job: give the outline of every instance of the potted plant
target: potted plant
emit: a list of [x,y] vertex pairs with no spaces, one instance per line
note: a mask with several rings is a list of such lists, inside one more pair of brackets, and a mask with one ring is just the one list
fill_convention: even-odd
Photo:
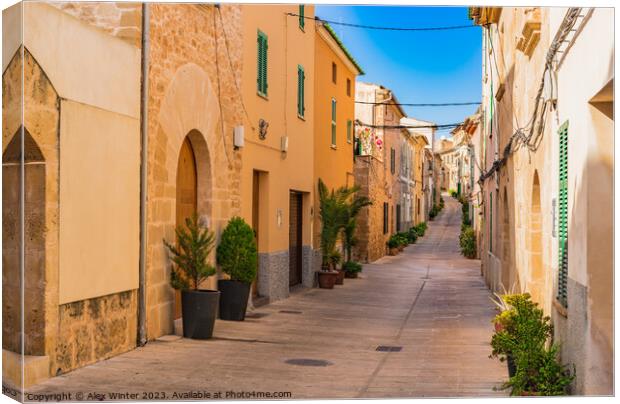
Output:
[[393,235],[387,240],[388,253],[390,256],[394,256],[398,254],[399,250],[398,248],[399,244],[399,242],[396,237]]
[[341,263],[342,257],[341,253],[337,250],[333,250],[330,255],[329,259],[332,267],[337,273],[335,284],[338,285],[343,285],[344,281],[344,278],[345,274],[343,270],[339,270],[337,265]]
[[549,317],[544,315],[537,303],[532,302],[528,293],[503,295],[500,300],[505,307],[494,319],[496,330],[491,340],[492,352],[491,357],[499,357],[500,361],[514,361],[509,366],[510,377],[502,388],[511,388],[511,395],[563,395],[574,378],[574,366],[572,372],[559,362],[557,345],[550,342],[553,332]]
[[228,274],[230,279],[218,279],[218,288],[221,292],[219,307],[219,314],[221,319],[225,320],[244,321],[251,284],[256,277],[257,269],[257,248],[254,233],[251,227],[240,217],[232,217],[221,235],[221,239],[216,251],[218,264],[224,273]]
[[338,274],[334,267],[334,261],[338,234],[341,230],[345,215],[344,208],[339,201],[335,191],[329,191],[321,179],[318,182],[319,204],[319,215],[321,220],[320,247],[321,247],[322,261],[321,271],[318,271],[318,282],[320,288],[332,289],[337,280]]
[[212,290],[200,289],[201,282],[215,274],[215,268],[207,262],[209,255],[213,249],[215,240],[214,235],[208,228],[198,221],[197,215],[196,214],[185,220],[185,227],[179,226],[176,230],[177,245],[171,244],[164,240],[164,244],[172,255],[171,259],[173,263],[170,278],[172,287],[181,291],[181,297],[183,332],[184,338],[207,339],[212,337],[218,307],[220,292]]
[[418,233],[415,227],[413,227],[408,230],[407,235],[409,243],[412,244],[416,243],[418,237]]
[[342,268],[344,273],[345,273],[345,277],[350,278],[357,278],[359,273],[362,271],[362,266],[360,263],[353,261],[347,261],[343,264]]

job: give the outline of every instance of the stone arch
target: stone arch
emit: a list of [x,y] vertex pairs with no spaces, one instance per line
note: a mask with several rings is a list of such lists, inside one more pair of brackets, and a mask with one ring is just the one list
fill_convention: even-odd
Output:
[[543,271],[542,248],[542,224],[541,203],[540,182],[538,172],[535,170],[532,182],[530,213],[528,221],[529,260],[529,287],[533,300],[540,303],[542,302],[542,294],[544,290],[545,278]]
[[[3,153],[2,163],[3,167],[2,179],[3,241],[3,348],[15,352],[23,352],[27,355],[45,355],[45,318],[46,250],[45,246],[46,238],[46,175],[45,160],[40,148],[27,129],[20,127],[11,139]],[[24,327],[22,330],[21,315],[22,304],[24,312]],[[24,227],[20,223],[20,215],[23,211]],[[20,247],[23,234],[23,256]],[[22,150],[24,165],[22,182]],[[22,289],[24,293],[24,300],[20,299]],[[25,339],[22,347],[22,333]],[[24,284],[22,284],[22,264]],[[23,190],[23,206],[21,195]]]
[[[176,183],[180,152],[184,142],[188,140],[193,151],[196,167],[197,213],[210,229],[218,231],[225,219],[222,213],[223,207],[227,202],[221,191],[228,186],[229,173],[222,163],[226,152],[221,136],[219,103],[217,95],[207,73],[199,65],[188,63],[178,68],[163,92],[157,97],[159,85],[154,79],[151,87],[153,103],[158,110],[152,115],[154,130],[149,130],[149,202],[148,208],[149,213],[148,234],[158,235],[150,238],[148,242],[152,252],[147,265],[147,331],[149,339],[171,333],[173,329],[175,294],[169,283],[170,261],[160,236],[171,242],[175,237],[174,230],[176,223]],[[214,288],[217,280],[211,278],[203,287]],[[222,167],[216,173],[215,167]],[[212,253],[213,264],[216,257]]]

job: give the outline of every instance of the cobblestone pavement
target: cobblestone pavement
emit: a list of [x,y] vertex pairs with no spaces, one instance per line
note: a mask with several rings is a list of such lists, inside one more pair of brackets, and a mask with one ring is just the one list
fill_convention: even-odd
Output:
[[[72,393],[72,399],[114,398],[110,393],[136,392],[138,396],[120,396],[121,399],[192,399],[217,398],[216,393],[221,392],[221,398],[260,398],[252,393],[282,393],[281,398],[437,397],[496,396],[505,394],[492,390],[507,378],[506,366],[489,358],[493,310],[490,294],[480,277],[480,261],[464,259],[459,253],[460,205],[453,198],[446,197],[446,209],[430,224],[426,235],[397,256],[384,258],[365,266],[360,279],[349,279],[333,290],[305,289],[282,301],[258,308],[245,322],[217,322],[214,339],[206,341],[169,338],[151,342],[141,348],[49,380],[30,389],[30,393]],[[381,352],[375,349],[381,345],[403,347],[400,351]],[[313,367],[286,362],[298,359],[310,359]]]

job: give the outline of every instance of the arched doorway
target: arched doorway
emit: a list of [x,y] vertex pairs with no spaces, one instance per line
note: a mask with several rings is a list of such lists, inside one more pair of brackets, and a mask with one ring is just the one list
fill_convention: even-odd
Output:
[[[197,175],[195,154],[188,135],[186,136],[180,148],[178,161],[176,181],[176,227],[184,225],[186,219],[197,213]],[[177,289],[175,292],[175,307],[174,311],[175,315],[174,319],[181,318],[181,306],[180,293]]]
[[[45,355],[45,279],[46,206],[45,202],[46,182],[45,159],[37,143],[27,130],[20,127],[2,154],[2,212],[3,230],[2,234],[3,288],[3,349],[28,355]],[[23,211],[24,221],[22,228],[20,221],[20,215]],[[23,183],[21,176],[22,153],[23,157]],[[21,293],[23,288],[24,299],[22,302]],[[22,264],[24,285],[21,277]],[[23,189],[23,202],[20,196]],[[22,307],[24,319],[22,324]],[[22,248],[22,235],[24,244]],[[22,334],[24,343],[22,347]]]
[[545,278],[543,273],[542,256],[542,222],[540,192],[540,183],[537,171],[534,174],[531,196],[532,194],[529,222],[530,279],[530,292],[535,302],[542,303],[542,294],[544,290]]

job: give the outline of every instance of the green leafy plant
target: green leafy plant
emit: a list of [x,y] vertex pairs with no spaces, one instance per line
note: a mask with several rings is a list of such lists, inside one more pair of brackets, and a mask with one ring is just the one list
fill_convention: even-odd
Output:
[[470,258],[476,258],[476,237],[475,232],[473,228],[468,226],[463,226],[459,239],[460,248],[461,252],[465,257]]
[[397,233],[393,236],[397,241],[399,247],[408,245],[409,243],[409,238],[408,234],[403,232],[398,232],[400,233]]
[[429,216],[430,220],[433,220],[437,215],[440,209],[439,209],[438,205],[434,205],[430,210],[429,212]]
[[346,217],[344,226],[342,231],[343,239],[343,244],[346,254],[347,261],[351,261],[352,255],[352,248],[357,244],[358,240],[355,236],[355,233],[357,225],[357,216],[363,208],[372,204],[369,198],[362,196],[357,196],[360,187],[356,186],[351,189],[353,193],[348,199],[346,203]]
[[408,230],[407,234],[408,240],[410,244],[412,244],[416,242],[418,237],[418,230],[415,228],[417,227],[412,227]]
[[398,248],[400,244],[400,242],[397,237],[394,236],[396,235],[393,235],[388,239],[387,244],[388,248],[392,249],[394,248]]
[[342,265],[342,270],[350,274],[354,274],[358,273],[362,271],[362,266],[360,263],[353,261],[347,261]]
[[320,242],[324,267],[332,267],[334,270],[337,262],[333,259],[335,255],[336,245],[339,235],[342,234],[342,240],[347,260],[351,260],[352,248],[357,242],[355,235],[358,214],[364,207],[373,204],[367,197],[357,195],[360,186],[348,187],[341,187],[335,190],[329,190],[323,181],[320,178],[318,182],[319,200],[319,213],[321,221],[321,237]]
[[229,275],[232,280],[247,283],[252,283],[256,277],[258,256],[256,242],[253,230],[241,217],[232,217],[222,233],[220,243],[216,249],[217,262],[225,273]]
[[527,293],[519,294],[502,295],[499,306],[505,308],[493,319],[496,329],[491,341],[492,352],[490,357],[496,357],[503,361],[509,358],[513,358],[516,368],[516,373],[502,386],[506,389],[511,388],[511,395],[559,395],[566,394],[567,389],[574,378],[575,371],[560,363],[558,357],[558,346],[554,344],[549,344],[553,334],[553,328],[549,319]]
[[215,236],[208,228],[199,222],[196,213],[193,216],[185,220],[185,226],[178,226],[175,230],[177,241],[176,245],[169,243],[164,239],[163,241],[172,256],[171,259],[173,263],[170,278],[171,286],[176,289],[181,290],[197,290],[203,280],[215,274],[215,268],[206,262],[215,244]]
[[452,198],[457,198],[458,194],[456,190],[452,189],[450,189],[449,192],[450,196],[454,197]]

